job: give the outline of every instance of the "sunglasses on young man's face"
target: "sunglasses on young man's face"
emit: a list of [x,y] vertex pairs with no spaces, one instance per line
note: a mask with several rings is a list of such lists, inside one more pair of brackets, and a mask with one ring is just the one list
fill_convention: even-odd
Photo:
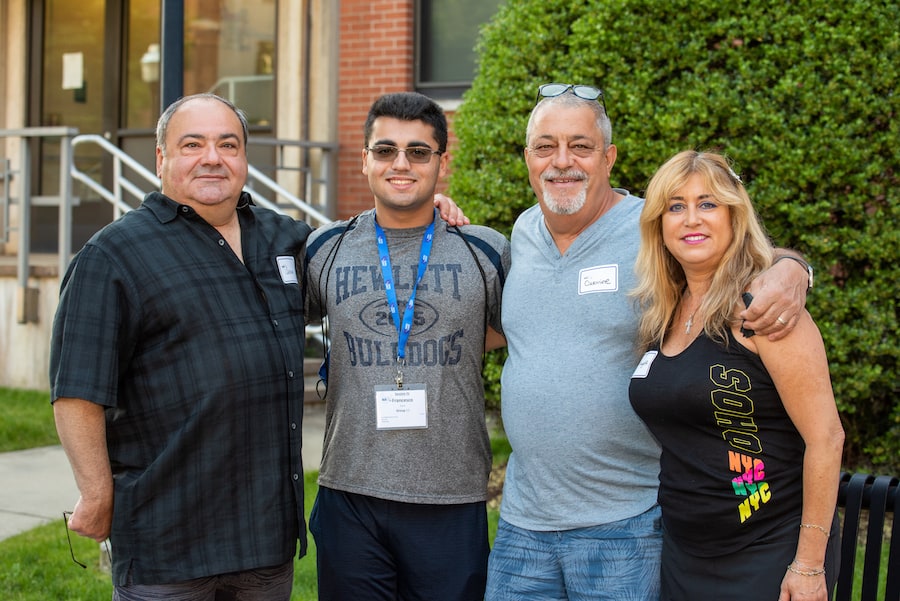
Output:
[[442,151],[437,151],[425,146],[416,146],[404,148],[400,148],[392,145],[376,145],[372,147],[366,147],[365,150],[369,152],[375,160],[387,162],[393,162],[397,157],[400,152],[404,152],[407,162],[412,163],[422,164],[428,163],[433,155],[441,155]]

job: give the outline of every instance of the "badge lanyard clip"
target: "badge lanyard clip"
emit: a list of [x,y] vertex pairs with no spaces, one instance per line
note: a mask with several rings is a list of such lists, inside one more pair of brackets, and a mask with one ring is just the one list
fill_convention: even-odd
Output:
[[413,320],[415,299],[418,286],[426,271],[433,241],[435,226],[435,219],[431,222],[424,234],[421,247],[416,279],[401,319],[398,306],[390,258],[385,233],[376,220],[375,222],[376,240],[379,252],[379,257],[389,309],[398,332],[398,347],[396,383],[398,389],[403,389],[403,380],[402,367],[405,363],[405,351]]
[[402,360],[399,356],[397,359],[397,373],[395,379],[396,385],[398,389],[403,389],[403,376],[401,367],[402,365]]

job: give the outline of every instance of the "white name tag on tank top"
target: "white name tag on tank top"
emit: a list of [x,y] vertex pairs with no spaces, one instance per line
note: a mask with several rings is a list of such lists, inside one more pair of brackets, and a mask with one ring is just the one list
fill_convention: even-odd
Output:
[[427,396],[425,384],[404,384],[402,388],[389,385],[381,385],[375,386],[376,417],[377,421],[376,426],[378,430],[402,429],[420,429],[427,428]]
[[635,370],[631,378],[646,378],[649,373],[652,364],[658,353],[658,351],[654,350],[645,353]]
[[612,264],[593,267],[580,270],[579,274],[578,291],[579,295],[602,292],[613,292],[618,290],[618,264]]

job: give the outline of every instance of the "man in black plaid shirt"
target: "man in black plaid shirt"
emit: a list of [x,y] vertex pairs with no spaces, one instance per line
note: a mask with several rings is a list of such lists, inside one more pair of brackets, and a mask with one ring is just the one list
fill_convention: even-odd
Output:
[[99,541],[111,538],[114,599],[214,599],[217,591],[232,598],[277,600],[290,598],[294,555],[306,551],[301,455],[304,319],[295,259],[310,230],[306,224],[255,206],[242,188],[247,178],[247,121],[229,101],[206,94],[178,100],[161,115],[157,130],[157,168],[162,192],[149,193],[140,207],[98,232],[75,257],[65,276],[53,332],[50,377],[57,428],[81,493],[68,524],[73,531]]

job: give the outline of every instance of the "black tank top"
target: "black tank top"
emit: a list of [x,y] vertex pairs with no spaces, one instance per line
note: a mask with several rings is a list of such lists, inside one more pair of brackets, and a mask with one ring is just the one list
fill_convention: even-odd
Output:
[[728,347],[702,335],[676,357],[664,356],[657,348],[650,351],[632,377],[630,387],[631,404],[662,446],[659,499],[667,532],[689,553],[702,557],[738,551],[793,519],[799,525],[802,508],[802,464],[805,445],[783,406],[773,382],[759,357],[738,343],[730,333]]

